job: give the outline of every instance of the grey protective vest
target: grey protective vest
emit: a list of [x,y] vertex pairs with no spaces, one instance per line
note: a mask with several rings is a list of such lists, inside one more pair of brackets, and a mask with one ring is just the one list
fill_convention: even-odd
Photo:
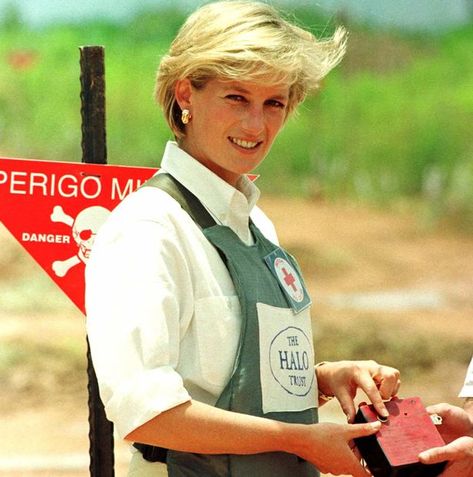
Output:
[[[255,244],[250,246],[245,245],[229,227],[217,225],[198,199],[168,174],[158,174],[144,185],[161,188],[175,198],[201,228],[204,234],[217,250],[224,261],[232,278],[240,303],[242,315],[242,327],[238,349],[231,377],[216,403],[219,408],[285,422],[311,424],[318,421],[316,405],[317,399],[309,316],[293,312],[291,306],[309,298],[301,296],[301,289],[306,293],[298,267],[293,258],[264,237],[254,224],[249,223]],[[277,452],[248,455],[206,455],[166,450],[141,444],[134,444],[148,461],[166,461],[170,477],[314,477],[320,475],[314,466],[292,454]]]

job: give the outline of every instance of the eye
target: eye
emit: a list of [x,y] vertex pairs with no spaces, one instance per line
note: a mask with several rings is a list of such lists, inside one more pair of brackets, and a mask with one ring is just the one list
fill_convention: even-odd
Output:
[[86,241],[84,240],[89,240],[92,236],[92,230],[88,229],[84,230],[82,230],[79,234],[80,239]]
[[234,102],[246,102],[246,97],[245,99],[242,95],[234,94],[230,94],[226,96],[226,98]]
[[272,107],[278,108],[280,109],[284,109],[286,108],[286,104],[278,100],[269,100],[265,103]]

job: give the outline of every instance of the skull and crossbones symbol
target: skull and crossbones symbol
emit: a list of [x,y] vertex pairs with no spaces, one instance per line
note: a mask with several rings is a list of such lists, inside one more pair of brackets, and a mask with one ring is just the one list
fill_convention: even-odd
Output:
[[78,247],[77,254],[63,261],[53,261],[52,268],[55,274],[60,277],[64,277],[71,268],[81,263],[86,263],[88,259],[95,240],[95,237],[100,227],[105,221],[110,213],[109,209],[99,206],[92,206],[83,210],[77,215],[75,219],[66,213],[61,206],[56,204],[50,217],[51,221],[64,223],[72,228],[72,236]]

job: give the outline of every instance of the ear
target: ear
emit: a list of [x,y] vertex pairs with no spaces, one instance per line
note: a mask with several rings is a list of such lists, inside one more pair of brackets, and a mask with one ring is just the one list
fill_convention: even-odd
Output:
[[191,102],[192,94],[192,86],[190,80],[187,78],[176,81],[174,92],[176,100],[181,109],[189,109],[191,105],[192,101]]

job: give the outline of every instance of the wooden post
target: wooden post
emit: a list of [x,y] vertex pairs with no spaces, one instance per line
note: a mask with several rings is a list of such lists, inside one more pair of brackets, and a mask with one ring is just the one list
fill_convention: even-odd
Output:
[[[81,88],[82,145],[82,162],[88,163],[107,164],[105,114],[105,87],[104,64],[104,48],[99,46],[85,46],[80,48]],[[114,477],[114,452],[113,425],[106,418],[104,408],[99,395],[97,380],[91,359],[89,343],[87,340],[87,357],[89,421],[89,427],[90,477]]]

